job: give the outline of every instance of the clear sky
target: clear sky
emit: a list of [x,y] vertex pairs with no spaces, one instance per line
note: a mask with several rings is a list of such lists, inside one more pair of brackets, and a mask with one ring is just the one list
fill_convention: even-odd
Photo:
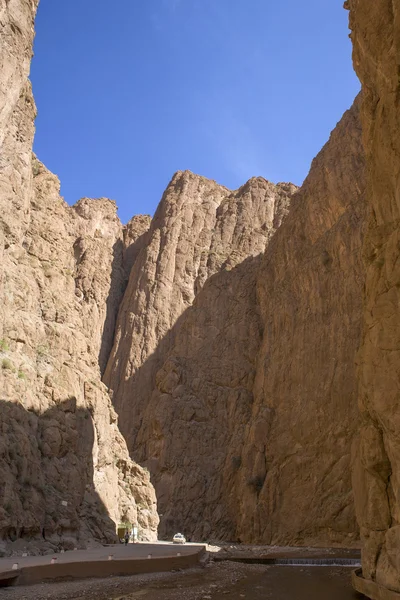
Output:
[[289,181],[299,185],[307,174],[312,159],[327,140],[331,131],[360,88],[351,66],[351,46],[348,38],[347,13],[339,0],[114,0],[41,0],[36,25],[35,55],[30,76],[39,112],[34,150],[46,166],[61,178],[62,194],[70,204],[83,196],[112,198],[117,201],[120,217],[124,223],[136,213],[153,213],[174,171],[188,169],[235,190],[252,176],[260,175],[274,182]]

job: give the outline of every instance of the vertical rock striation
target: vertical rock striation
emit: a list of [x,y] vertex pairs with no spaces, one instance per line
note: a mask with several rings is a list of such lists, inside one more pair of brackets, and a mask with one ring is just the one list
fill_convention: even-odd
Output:
[[361,429],[354,451],[353,482],[358,520],[361,527],[363,576],[391,590],[400,591],[400,489],[399,484],[400,462],[399,377],[400,355],[400,272],[399,268],[400,244],[400,79],[400,11],[398,2],[391,0],[351,0],[345,4],[350,10],[350,25],[352,32],[354,66],[363,86],[363,100],[361,116],[367,165],[367,196],[369,215],[363,250],[366,273],[364,308],[364,333],[359,359]]
[[162,200],[150,228],[148,245],[134,265],[119,316],[115,343],[104,380],[113,391],[113,401],[120,415],[124,433],[135,456],[147,464],[152,474],[163,519],[161,534],[169,534],[180,528],[198,539],[214,535],[227,539],[234,537],[236,526],[235,503],[230,500],[236,482],[231,469],[250,412],[256,355],[260,338],[260,324],[255,291],[255,281],[261,253],[288,210],[290,198],[296,188],[289,184],[274,185],[261,178],[255,178],[235,192],[186,171],[175,175]]
[[34,33],[34,20],[39,0],[10,0],[1,3],[0,10],[0,182],[2,205],[0,220],[0,270],[4,265],[2,254],[5,243],[5,233],[8,240],[19,241],[29,221],[29,205],[32,189],[32,177],[31,158],[36,110],[28,77],[30,66]]
[[0,7],[0,207],[0,391],[0,457],[0,538],[7,542],[19,540],[35,547],[62,545],[66,547],[115,539],[115,523],[121,520],[137,522],[144,538],[155,539],[158,521],[155,497],[148,473],[130,460],[125,443],[118,429],[116,415],[100,378],[100,371],[112,343],[116,315],[126,284],[127,275],[146,227],[146,217],[124,231],[117,217],[115,204],[107,199],[94,200],[82,199],[72,209],[59,196],[59,181],[32,155],[35,109],[28,79],[33,37],[33,23],[37,3],[30,0],[9,0]]
[[234,192],[187,172],[174,175],[150,227],[147,244],[134,265],[118,319],[115,342],[103,381],[113,390],[113,402],[121,418],[122,430],[132,452],[151,469],[162,515],[161,532],[164,536],[180,529],[196,539],[207,537],[269,543],[350,543],[358,538],[350,484],[350,445],[357,423],[354,357],[360,339],[362,272],[360,252],[363,219],[364,165],[357,102],[334,131],[327,145],[315,160],[310,174],[300,191],[290,184],[273,185],[258,177]]
[[[345,115],[318,156],[302,188],[254,178],[235,192],[188,171],[175,174],[153,219],[139,215],[122,228],[112,200],[83,198],[71,208],[61,199],[58,180],[32,155],[35,109],[28,78],[37,0],[8,0],[0,6],[0,428],[0,536],[3,540],[66,547],[114,539],[116,521],[138,522],[143,538],[155,539],[158,521],[155,496],[147,471],[131,461],[108,394],[109,390],[132,455],[151,470],[163,516],[161,534],[170,534],[181,528],[192,538],[212,537],[275,544],[351,544],[358,536],[350,488],[350,443],[358,426],[354,359],[360,339],[364,269],[360,259],[364,217],[364,158],[359,120],[360,98]],[[399,452],[397,436],[397,278],[398,84],[397,11],[390,0],[379,0],[374,7],[350,0],[355,63],[365,88],[362,113],[369,174],[370,223],[364,244],[367,267],[365,330],[360,360],[362,426],[353,464],[356,507],[364,542],[363,575],[399,590],[397,557],[399,521],[396,475]]]
[[359,98],[346,113],[313,163],[307,179],[293,198],[289,214],[267,247],[258,276],[258,293],[263,326],[262,344],[258,357],[252,411],[246,432],[240,472],[241,506],[238,528],[239,537],[276,544],[349,544],[359,537],[355,520],[350,475],[350,451],[352,438],[357,428],[357,394],[355,360],[361,333],[361,301],[364,277],[361,256],[362,230],[364,219],[364,165],[359,118]]

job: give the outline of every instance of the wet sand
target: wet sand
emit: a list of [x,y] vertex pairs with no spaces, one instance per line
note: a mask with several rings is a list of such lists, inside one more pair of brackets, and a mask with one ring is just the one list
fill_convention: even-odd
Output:
[[307,567],[248,565],[226,562],[181,572],[151,575],[53,583],[24,587],[4,588],[0,590],[0,600],[169,600],[251,600],[352,600],[363,598],[352,591],[351,583],[351,569],[340,567]]

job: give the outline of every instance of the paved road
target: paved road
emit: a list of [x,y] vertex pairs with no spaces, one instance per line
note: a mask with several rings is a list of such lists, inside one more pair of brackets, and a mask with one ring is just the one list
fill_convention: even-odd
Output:
[[118,544],[114,546],[108,546],[86,550],[69,551],[64,553],[54,553],[43,556],[35,556],[21,557],[23,556],[9,557],[0,559],[0,572],[10,571],[14,563],[18,563],[19,568],[38,565],[49,564],[53,557],[57,557],[57,563],[66,563],[92,561],[107,560],[109,555],[113,555],[113,559],[140,559],[147,558],[150,553],[154,557],[165,557],[176,556],[178,552],[182,555],[194,554],[206,546],[197,544],[173,544],[170,542],[165,542],[149,543],[142,542],[135,544],[130,543],[126,546],[123,544]]

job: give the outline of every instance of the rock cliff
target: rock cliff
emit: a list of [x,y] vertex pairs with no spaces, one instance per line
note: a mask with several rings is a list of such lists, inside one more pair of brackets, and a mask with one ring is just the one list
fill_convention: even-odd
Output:
[[399,323],[400,283],[399,257],[400,253],[400,97],[399,93],[400,37],[400,11],[398,2],[391,0],[351,0],[345,3],[350,10],[350,25],[352,32],[354,66],[363,86],[363,100],[361,116],[367,165],[367,200],[369,215],[363,249],[366,272],[364,307],[364,334],[359,359],[361,429],[354,451],[353,481],[357,515],[360,526],[363,546],[362,559],[364,577],[392,590],[400,592],[400,441],[399,401],[400,333]]
[[260,316],[257,308],[255,282],[262,251],[287,212],[295,186],[288,184],[273,185],[261,178],[254,178],[237,191],[232,192],[204,178],[186,172],[175,175],[165,193],[151,225],[148,244],[134,265],[118,319],[115,342],[103,381],[113,390],[113,401],[119,414],[122,430],[134,455],[148,466],[156,486],[159,505],[163,516],[162,536],[181,528],[197,540],[212,535],[227,539],[235,536],[236,516],[227,511],[234,485],[243,429],[249,418],[256,358],[261,332]]
[[358,537],[350,484],[350,445],[357,423],[354,359],[360,336],[363,271],[360,256],[363,217],[364,167],[357,103],[342,120],[316,161],[301,191],[286,183],[276,186],[258,177],[234,192],[187,172],[175,175],[162,200],[150,228],[148,243],[134,266],[118,319],[115,342],[104,380],[113,392],[113,402],[121,418],[122,429],[132,453],[148,466],[155,485],[162,518],[160,531],[163,536],[181,528],[194,539],[210,537],[269,543],[350,543]]
[[[162,515],[161,535],[182,531],[194,539],[210,537],[276,544],[351,544],[358,536],[350,485],[350,445],[359,423],[356,407],[357,383],[354,362],[361,336],[362,294],[365,276],[361,256],[365,210],[364,156],[359,118],[360,100],[347,112],[316,159],[302,187],[254,178],[235,192],[188,171],[175,174],[153,218],[138,215],[122,228],[112,200],[83,198],[71,208],[60,197],[59,181],[32,154],[35,108],[28,78],[37,1],[9,0],[0,7],[0,379],[1,399],[0,424],[0,539],[28,541],[39,550],[60,544],[68,547],[113,539],[116,521],[138,522],[143,538],[155,539],[158,521],[152,475]],[[369,167],[370,199],[374,212],[364,245],[367,259],[367,315],[363,347],[360,357],[362,421],[361,444],[356,445],[354,476],[357,511],[365,543],[364,572],[394,585],[393,554],[397,547],[397,490],[392,472],[396,472],[396,329],[392,326],[396,305],[396,139],[390,137],[397,120],[395,76],[380,63],[386,52],[394,73],[396,63],[394,20],[387,1],[373,19],[356,0],[351,1],[356,63],[365,84],[362,114]],[[382,22],[393,35],[381,42],[373,29]],[[387,374],[393,390],[382,400]],[[132,456],[148,469],[131,461],[116,415]]]
[[106,199],[95,200],[83,199],[70,208],[59,195],[59,182],[32,154],[35,108],[28,77],[33,37],[33,21],[37,3],[30,0],[8,0],[0,10],[0,207],[0,388],[1,392],[0,429],[1,433],[0,454],[0,539],[39,550],[60,545],[67,547],[115,539],[115,524],[120,521],[137,522],[143,538],[154,539],[157,534],[156,498],[147,472],[132,461],[117,425],[117,417],[101,379],[101,370],[107,360],[113,337],[116,315],[130,269],[135,259],[149,221],[147,217],[136,217],[124,230],[117,217],[115,203]]
[[309,174],[300,190],[294,195],[288,216],[269,244],[262,261],[257,283],[263,332],[262,344],[258,356],[251,415],[245,435],[240,477],[241,507],[238,528],[241,538],[250,530],[252,539],[277,544],[350,544],[359,538],[355,520],[350,473],[350,456],[351,442],[358,425],[355,356],[360,340],[364,271],[361,259],[362,230],[365,217],[364,199],[365,191],[364,164],[359,117],[360,98],[353,107],[346,113],[313,163]]

